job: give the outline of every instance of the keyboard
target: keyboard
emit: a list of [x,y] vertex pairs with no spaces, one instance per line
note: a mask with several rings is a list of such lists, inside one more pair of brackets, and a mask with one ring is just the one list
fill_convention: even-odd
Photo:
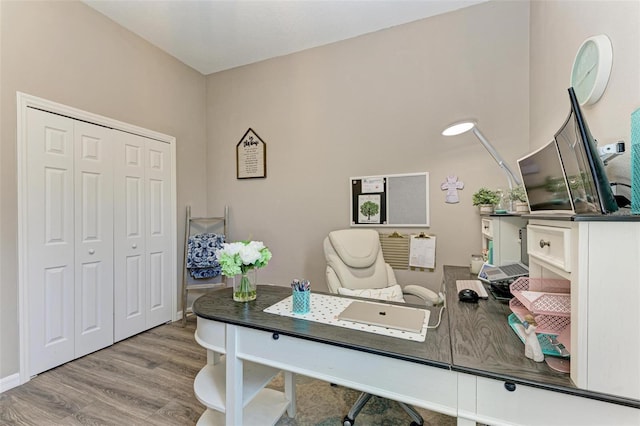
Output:
[[501,266],[500,268],[503,272],[509,276],[525,275],[528,274],[528,269],[524,268],[522,265],[518,264],[511,264],[509,265]]

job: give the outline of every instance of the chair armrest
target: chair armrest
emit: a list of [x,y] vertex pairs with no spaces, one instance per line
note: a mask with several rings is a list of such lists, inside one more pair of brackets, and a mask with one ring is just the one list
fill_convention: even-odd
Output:
[[421,286],[415,285],[408,285],[403,288],[403,293],[412,295],[416,296],[425,301],[427,306],[432,306],[440,304],[443,301],[440,295],[437,294],[431,290]]
[[396,285],[398,284],[396,279],[395,274],[391,266],[387,263],[385,263],[387,274],[388,283],[387,286],[391,286]]

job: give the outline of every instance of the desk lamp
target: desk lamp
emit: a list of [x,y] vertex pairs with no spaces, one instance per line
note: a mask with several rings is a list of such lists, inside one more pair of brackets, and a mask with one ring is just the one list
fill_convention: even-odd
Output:
[[452,136],[459,135],[468,131],[472,130],[475,135],[498,164],[504,171],[507,176],[509,189],[512,190],[515,182],[516,186],[521,184],[521,182],[504,161],[495,149],[477,127],[477,122],[471,120],[462,121],[456,122],[448,126],[442,133],[443,136]]

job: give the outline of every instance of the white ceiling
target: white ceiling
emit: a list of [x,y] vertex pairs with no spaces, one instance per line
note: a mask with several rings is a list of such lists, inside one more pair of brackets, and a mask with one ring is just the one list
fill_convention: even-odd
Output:
[[476,4],[487,0],[250,0],[82,0],[88,5],[205,75],[228,69],[358,36]]

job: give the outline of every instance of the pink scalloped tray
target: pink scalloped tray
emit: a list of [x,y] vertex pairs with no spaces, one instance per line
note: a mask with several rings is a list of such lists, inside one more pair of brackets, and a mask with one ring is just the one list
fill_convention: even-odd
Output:
[[535,316],[541,314],[559,316],[569,316],[571,312],[570,299],[570,282],[566,280],[539,279],[526,277],[522,277],[512,283],[510,287],[511,292],[520,303]]
[[541,333],[558,335],[567,327],[570,325],[570,316],[547,315],[545,314],[533,314],[515,297],[509,300],[509,305],[512,311],[520,321],[525,321],[525,317],[528,315],[532,315],[537,324],[536,332]]

